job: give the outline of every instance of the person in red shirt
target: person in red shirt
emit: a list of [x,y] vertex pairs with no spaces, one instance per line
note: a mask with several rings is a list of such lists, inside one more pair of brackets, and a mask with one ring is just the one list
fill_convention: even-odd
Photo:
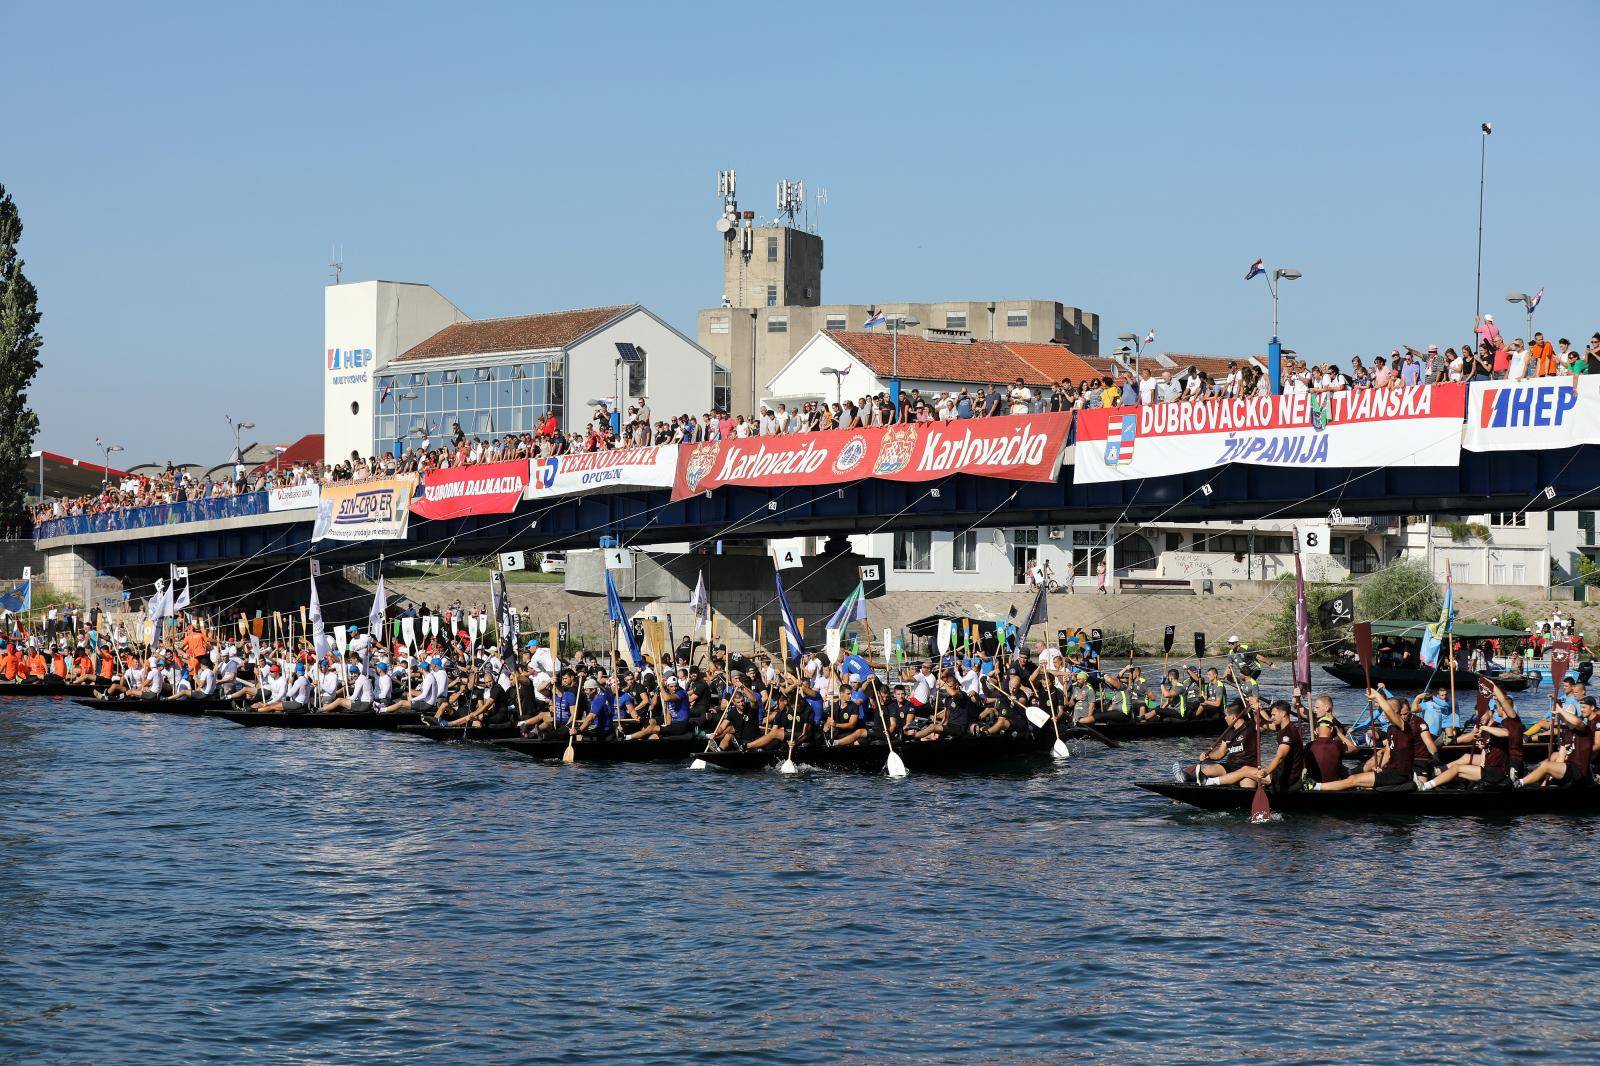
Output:
[[1383,747],[1373,761],[1376,768],[1331,781],[1321,781],[1311,786],[1318,791],[1341,791],[1349,789],[1370,789],[1392,791],[1409,791],[1417,788],[1413,776],[1421,748],[1433,758],[1437,760],[1438,752],[1430,733],[1423,728],[1410,703],[1403,699],[1388,697],[1376,689],[1368,689],[1367,696],[1370,702],[1382,712],[1390,724],[1384,736]]
[[1514,782],[1515,787],[1529,787],[1543,785],[1565,787],[1586,787],[1593,784],[1592,763],[1596,726],[1600,721],[1600,707],[1593,696],[1585,696],[1579,702],[1579,712],[1557,705],[1552,711],[1562,725],[1561,742],[1553,746],[1550,756],[1523,777]]

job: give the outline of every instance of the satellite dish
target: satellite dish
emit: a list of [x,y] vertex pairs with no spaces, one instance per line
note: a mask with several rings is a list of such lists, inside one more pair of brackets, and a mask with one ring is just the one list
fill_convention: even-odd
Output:
[[720,233],[726,233],[732,228],[732,224],[727,217],[723,216],[717,218],[715,225],[716,230]]

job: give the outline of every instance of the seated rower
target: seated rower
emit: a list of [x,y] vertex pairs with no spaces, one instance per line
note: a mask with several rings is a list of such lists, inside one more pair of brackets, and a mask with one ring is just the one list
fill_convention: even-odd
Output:
[[1477,744],[1478,750],[1455,759],[1441,772],[1423,786],[1424,790],[1440,787],[1458,780],[1481,783],[1487,787],[1506,787],[1521,773],[1523,724],[1515,709],[1514,703],[1494,681],[1490,680],[1493,695],[1486,710],[1472,728],[1461,735],[1458,742]]
[[1122,724],[1132,722],[1142,700],[1142,693],[1136,694],[1137,667],[1128,667],[1115,676],[1102,674],[1100,690],[1093,709],[1089,714],[1077,718],[1076,725]]
[[251,710],[258,712],[283,712],[289,682],[283,675],[283,669],[281,663],[273,662],[268,668],[268,675],[260,691],[261,700],[251,705]]
[[827,727],[833,746],[852,746],[863,741],[868,736],[867,719],[864,697],[851,681],[840,682],[838,695],[832,700]]
[[1307,747],[1307,773],[1313,783],[1318,783],[1342,780],[1347,774],[1343,760],[1357,751],[1357,746],[1333,715],[1331,697],[1322,694],[1314,702],[1314,737]]
[[711,747],[720,751],[738,750],[758,735],[760,730],[759,713],[751,690],[737,681],[726,692],[722,701],[722,713],[709,738]]
[[1306,770],[1306,750],[1302,733],[1293,719],[1290,703],[1282,699],[1271,702],[1266,725],[1277,733],[1278,741],[1273,758],[1260,768],[1249,768],[1247,776],[1240,779],[1240,783],[1252,785],[1263,784],[1271,792],[1280,794],[1301,787]]
[[1209,785],[1236,784],[1246,780],[1253,786],[1255,769],[1253,763],[1259,739],[1254,719],[1241,702],[1236,700],[1224,705],[1225,729],[1200,762],[1186,767],[1179,763],[1173,763],[1174,778],[1179,781]]
[[799,707],[798,680],[792,677],[786,676],[779,679],[778,683],[769,693],[765,716],[760,733],[744,745],[747,750],[758,750],[786,744],[791,730],[798,728]]
[[603,684],[591,677],[584,682],[584,693],[587,698],[587,708],[577,721],[578,734],[594,739],[603,739],[612,735],[615,729],[616,717],[615,691],[617,682],[614,678],[607,678]]
[[936,710],[932,722],[912,738],[919,741],[933,741],[943,739],[952,739],[967,736],[978,713],[982,706],[968,694],[962,691],[953,675],[947,673],[941,680],[940,690],[935,697]]
[[1423,728],[1410,703],[1404,700],[1390,697],[1376,689],[1368,689],[1367,697],[1383,714],[1389,725],[1383,736],[1382,746],[1374,755],[1373,768],[1333,781],[1321,781],[1314,784],[1312,789],[1322,791],[1341,791],[1349,789],[1372,789],[1382,791],[1410,791],[1416,788],[1415,774],[1417,763],[1423,752],[1437,759],[1437,751],[1431,736]]
[[1560,728],[1559,743],[1552,743],[1550,755],[1526,775],[1513,781],[1516,787],[1550,786],[1565,787],[1586,787],[1593,784],[1592,761],[1596,725],[1600,720],[1600,707],[1593,696],[1583,696],[1577,711],[1559,705],[1553,709]]

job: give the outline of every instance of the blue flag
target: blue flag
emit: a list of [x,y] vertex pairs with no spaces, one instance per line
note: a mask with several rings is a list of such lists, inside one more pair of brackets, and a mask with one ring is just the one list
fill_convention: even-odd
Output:
[[844,600],[825,625],[825,629],[842,629],[851,621],[865,621],[867,617],[867,605],[864,593],[864,581],[859,583]]
[[31,610],[31,579],[23,581],[11,591],[0,596],[0,609],[13,613],[25,613]]
[[1431,668],[1439,667],[1440,654],[1453,628],[1453,584],[1447,574],[1447,585],[1440,616],[1438,621],[1427,626],[1420,647],[1420,656],[1423,663]]
[[612,578],[610,569],[605,569],[605,576],[608,616],[614,628],[621,632],[619,642],[633,669],[641,669],[643,665],[643,658],[634,635],[631,624],[625,614]]
[[789,660],[797,663],[805,651],[803,638],[794,615],[789,604],[781,577],[781,571],[775,570],[775,579],[778,603],[780,608],[782,624],[787,637]]

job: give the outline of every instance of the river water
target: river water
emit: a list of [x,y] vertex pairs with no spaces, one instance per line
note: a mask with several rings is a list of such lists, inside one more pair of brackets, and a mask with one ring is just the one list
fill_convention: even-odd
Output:
[[673,766],[559,767],[485,749],[382,734],[248,729],[217,721],[89,711],[66,701],[0,701],[0,1061],[191,1062],[645,1061],[1266,1062],[1481,1062],[1533,1056],[1596,1060],[1596,825],[1581,819],[1350,822],[1301,816],[1253,827],[1244,816],[1190,813],[1127,785],[1202,746],[1193,740],[1076,749],[1067,764],[994,776],[738,775]]

